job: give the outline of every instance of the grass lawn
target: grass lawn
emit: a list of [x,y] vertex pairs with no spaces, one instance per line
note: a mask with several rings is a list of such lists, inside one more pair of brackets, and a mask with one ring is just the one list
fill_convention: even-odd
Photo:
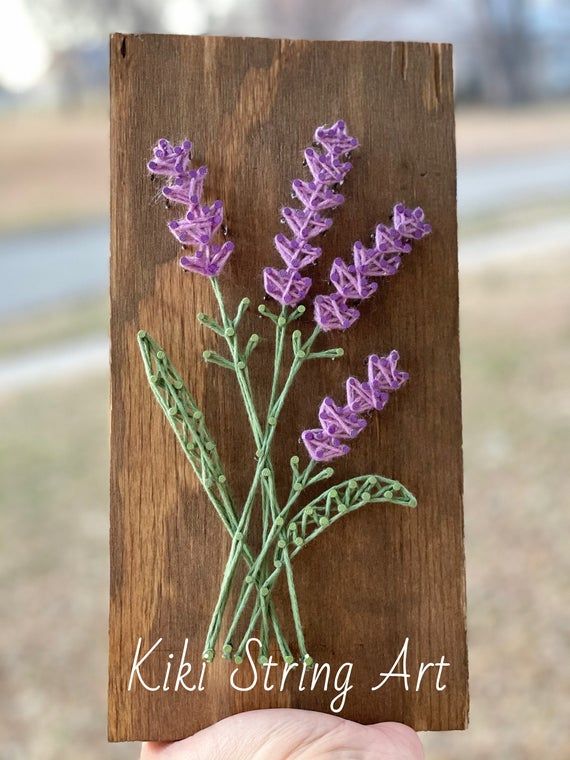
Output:
[[73,339],[81,339],[93,334],[105,334],[108,329],[108,299],[100,296],[80,301],[61,304],[23,315],[19,314],[16,318],[2,322],[2,329],[0,333],[0,359],[16,359],[19,354],[33,351],[38,348],[66,342]]
[[[462,343],[466,476],[465,487],[472,706],[472,720],[469,732],[425,736],[429,760],[475,760],[491,758],[564,760],[567,756],[567,706],[570,696],[566,662],[570,629],[570,612],[563,602],[570,589],[570,514],[567,508],[570,480],[566,455],[570,447],[570,405],[567,386],[570,367],[570,316],[567,306],[567,284],[570,271],[567,257],[499,264],[462,277]],[[106,376],[84,379],[0,399],[0,520],[1,650],[0,758],[8,760],[111,760],[137,757],[136,747],[105,745],[108,418]]]

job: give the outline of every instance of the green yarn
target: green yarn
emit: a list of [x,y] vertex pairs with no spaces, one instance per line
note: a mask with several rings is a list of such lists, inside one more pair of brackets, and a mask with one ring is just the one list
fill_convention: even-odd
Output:
[[[337,359],[345,353],[340,347],[313,352],[313,346],[321,331],[318,325],[305,341],[297,328],[291,334],[292,358],[288,368],[283,367],[289,326],[306,311],[302,304],[292,311],[284,306],[277,315],[262,303],[257,311],[275,325],[273,372],[266,414],[260,417],[249,375],[248,362],[261,339],[257,333],[250,334],[244,349],[240,348],[238,328],[251,302],[243,298],[233,319],[228,314],[217,278],[210,278],[219,313],[219,320],[202,313],[197,314],[198,321],[225,342],[224,355],[209,349],[203,352],[204,361],[234,372],[256,449],[256,465],[246,498],[239,510],[229,488],[216,445],[207,428],[203,414],[162,348],[143,329],[137,333],[137,340],[149,384],[211,504],[231,537],[231,545],[203,648],[203,659],[210,663],[214,658],[230,597],[237,599],[221,648],[222,656],[240,665],[248,641],[258,628],[261,647],[259,663],[268,664],[272,634],[285,663],[291,664],[295,660],[280,624],[272,593],[280,574],[285,573],[289,603],[298,652],[305,667],[312,668],[315,662],[307,651],[293,569],[293,558],[305,547],[343,516],[372,503],[388,503],[415,508],[417,500],[401,483],[377,475],[352,478],[329,488],[300,508],[295,506],[305,490],[334,475],[333,467],[320,467],[312,460],[301,470],[297,454],[290,458],[291,482],[288,496],[282,507],[277,494],[271,452],[281,413],[291,388],[305,361],[316,359]],[[256,502],[261,507],[261,547],[255,555],[247,542]],[[244,564],[246,571],[236,597],[232,595],[238,568]],[[299,510],[291,518],[294,506]]]

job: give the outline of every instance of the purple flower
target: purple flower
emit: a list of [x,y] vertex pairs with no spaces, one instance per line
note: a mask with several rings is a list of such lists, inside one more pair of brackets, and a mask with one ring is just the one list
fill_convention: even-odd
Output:
[[298,199],[306,208],[318,211],[335,208],[342,204],[345,200],[343,195],[334,191],[327,186],[314,181],[310,182],[305,182],[299,179],[295,179],[292,183],[293,192]]
[[348,406],[337,406],[331,397],[326,397],[322,402],[318,414],[320,423],[322,428],[328,435],[340,438],[355,438],[366,426],[366,420],[360,417]]
[[350,409],[355,412],[362,413],[370,411],[373,409],[380,411],[384,408],[388,401],[390,395],[386,392],[381,390],[376,382],[371,384],[367,381],[361,382],[355,377],[348,377],[346,384],[346,390],[347,404]]
[[388,227],[383,224],[377,224],[375,231],[375,248],[378,252],[387,253],[396,253],[401,254],[410,253],[412,249],[411,244],[404,239],[400,233],[393,227]]
[[223,223],[224,213],[223,202],[219,200],[210,205],[201,204],[204,182],[207,175],[207,167],[201,166],[195,169],[191,168],[190,163],[192,144],[189,140],[185,140],[179,145],[172,145],[168,140],[161,138],[153,149],[153,157],[147,165],[149,171],[153,174],[167,177],[167,183],[162,189],[163,196],[172,202],[184,205],[187,209],[183,218],[168,222],[168,227],[176,239],[186,248],[194,249],[180,259],[181,266],[189,271],[210,277],[218,276],[234,250],[234,244],[228,241],[222,244],[213,241]]
[[308,209],[294,209],[286,207],[282,209],[283,218],[293,233],[297,240],[306,240],[316,236],[329,229],[332,224],[332,219],[323,217],[319,214]]
[[408,381],[410,375],[406,372],[396,368],[399,360],[399,354],[396,350],[392,350],[387,356],[370,355],[368,358],[368,380],[371,385],[375,384],[380,390],[390,392],[398,389]]
[[333,155],[339,155],[347,153],[358,147],[358,140],[348,134],[346,124],[343,120],[339,120],[329,128],[324,125],[317,128],[314,135],[315,142],[319,143],[327,152]]
[[353,258],[356,271],[365,276],[370,277],[381,277],[394,275],[399,269],[401,262],[401,258],[398,254],[381,252],[374,248],[367,248],[359,241],[353,245]]
[[429,224],[424,221],[424,211],[419,207],[413,209],[406,207],[404,203],[399,203],[394,206],[393,212],[394,218],[394,226],[397,232],[404,237],[418,240],[429,234],[432,228]]
[[[308,241],[328,230],[333,221],[322,213],[334,209],[344,203],[344,196],[337,191],[337,185],[343,181],[352,165],[347,161],[343,160],[343,156],[358,146],[358,140],[347,133],[346,123],[340,120],[331,126],[319,126],[315,132],[315,141],[322,149],[307,148],[304,153],[306,163],[312,176],[312,180],[294,179],[292,183],[292,195],[301,203],[301,208],[296,209],[288,207],[282,209],[283,220],[291,231],[290,238],[281,233],[275,237],[274,241],[276,249],[286,265],[287,270],[299,270],[315,262],[321,256],[321,249],[308,244]],[[285,305],[282,296],[284,281],[284,275],[280,278],[281,282],[277,285],[272,274],[268,281],[264,274],[264,280],[270,284],[270,289],[265,288],[267,293]],[[298,278],[292,278],[295,283],[301,282]],[[304,294],[308,293],[309,285]]]
[[210,277],[219,275],[234,249],[234,244],[228,240],[223,245],[213,244],[200,248],[191,256],[182,256],[180,259],[180,265],[186,270],[195,273]]
[[291,269],[280,270],[268,267],[263,270],[264,284],[265,289],[268,294],[284,306],[296,306],[306,295],[312,283],[311,279],[302,277],[297,270]]
[[356,377],[349,377],[346,383],[346,406],[337,405],[329,396],[322,400],[319,410],[319,420],[322,428],[305,430],[301,437],[311,459],[319,462],[332,460],[348,453],[349,447],[341,442],[341,439],[352,439],[359,435],[366,426],[366,420],[360,414],[376,410],[380,411],[386,406],[390,394],[402,386],[408,378],[408,373],[397,369],[399,354],[394,350],[385,356],[369,355],[368,360],[368,381],[360,382]]
[[319,295],[315,297],[314,304],[315,320],[323,331],[327,331],[339,329],[344,330],[348,329],[360,316],[360,312],[356,308],[348,306],[346,301],[338,292],[330,295]]
[[179,145],[172,145],[167,139],[161,138],[153,149],[153,158],[148,162],[147,167],[152,174],[173,177],[184,173],[189,162],[192,148],[192,144],[189,140],[185,140]]
[[367,299],[375,293],[378,287],[377,283],[371,282],[353,265],[348,265],[340,258],[336,258],[334,261],[330,271],[330,280],[340,295],[346,300],[352,300]]
[[318,428],[303,431],[301,438],[312,460],[322,462],[329,461],[349,453],[350,447],[334,437],[329,436],[323,429]]
[[321,183],[330,185],[341,184],[352,167],[351,162],[343,162],[341,159],[329,154],[322,154],[312,148],[307,148],[304,153],[304,157],[308,167],[315,181]]
[[184,218],[172,221],[168,225],[170,230],[177,240],[184,245],[194,245],[201,246],[209,243],[222,224],[223,218],[223,203],[220,201],[216,201],[212,206],[191,206]]
[[321,249],[313,246],[306,242],[287,238],[284,234],[279,234],[274,239],[275,245],[282,258],[286,264],[288,269],[301,269],[315,262],[321,255]]
[[401,204],[394,206],[394,227],[388,227],[382,224],[377,225],[374,236],[375,245],[371,248],[366,248],[359,240],[353,244],[353,263],[348,264],[339,258],[335,259],[330,272],[330,281],[337,292],[328,296],[317,296],[314,301],[315,313],[315,320],[323,330],[346,329],[358,318],[359,312],[348,304],[349,301],[368,299],[378,288],[377,283],[370,282],[368,278],[392,276],[398,271],[401,263],[401,255],[411,252],[412,246],[405,238],[419,239],[431,231],[430,225],[424,222],[424,211],[419,207],[412,211]]
[[202,194],[204,181],[207,174],[207,166],[202,166],[197,169],[186,172],[175,177],[170,185],[167,185],[162,188],[162,194],[170,201],[188,206],[197,205]]

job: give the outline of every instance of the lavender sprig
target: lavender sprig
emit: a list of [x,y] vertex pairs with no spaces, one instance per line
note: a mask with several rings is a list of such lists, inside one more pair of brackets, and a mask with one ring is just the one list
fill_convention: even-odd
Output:
[[320,248],[311,246],[308,241],[329,230],[333,220],[322,213],[337,208],[346,200],[337,190],[352,167],[351,163],[343,158],[359,145],[358,140],[348,134],[345,121],[339,120],[330,127],[324,126],[317,128],[314,135],[315,142],[321,149],[307,148],[304,154],[306,163],[312,176],[312,180],[293,179],[292,184],[292,195],[302,204],[300,209],[286,207],[282,209],[282,219],[290,229],[290,238],[280,232],[274,239],[275,247],[286,265],[285,269],[266,267],[263,272],[266,293],[283,306],[296,306],[305,298],[311,286],[311,279],[300,275],[298,271],[317,261],[322,252]]
[[377,225],[374,237],[374,245],[370,248],[366,248],[361,241],[354,242],[352,263],[348,264],[341,258],[335,258],[331,268],[329,278],[336,292],[326,295],[318,295],[314,300],[314,317],[316,322],[323,331],[346,330],[356,322],[360,315],[359,309],[351,303],[366,300],[376,293],[379,285],[369,278],[375,278],[392,276],[399,270],[403,255],[411,252],[412,248],[409,240],[419,240],[431,232],[431,226],[425,222],[423,210],[419,207],[413,210],[398,202],[393,208],[393,227],[381,224]]
[[375,410],[379,411],[384,408],[389,398],[389,394],[401,388],[409,378],[408,373],[397,368],[399,353],[393,350],[385,356],[370,355],[367,360],[368,368],[368,380],[364,383],[353,377],[348,378],[346,385],[346,403],[338,406],[331,398],[326,397],[321,404],[319,411],[320,428],[305,430],[301,437],[311,459],[318,462],[326,462],[347,454],[351,449],[343,440],[356,438],[368,424],[362,414]]
[[[281,411],[301,365],[308,359],[342,357],[342,348],[313,351],[313,346],[321,331],[346,330],[361,316],[356,304],[371,297],[378,289],[377,278],[392,276],[399,270],[403,256],[411,252],[411,243],[430,233],[422,208],[411,209],[400,203],[394,207],[392,226],[377,225],[370,249],[358,241],[353,245],[351,263],[336,257],[329,273],[334,292],[314,298],[315,328],[306,340],[298,329],[292,333],[293,360],[280,390],[279,384],[287,326],[305,312],[304,301],[313,283],[300,271],[317,261],[322,251],[310,242],[333,224],[328,213],[343,204],[345,198],[338,190],[351,168],[349,153],[359,145],[357,139],[349,135],[344,120],[315,130],[315,148],[307,148],[304,154],[312,179],[292,181],[292,195],[300,202],[300,208],[283,207],[281,216],[291,232],[275,236],[274,244],[286,268],[267,267],[263,273],[266,293],[283,306],[279,315],[260,305],[259,313],[270,318],[276,325],[274,372],[266,418],[263,422],[256,412],[247,364],[260,336],[252,334],[242,351],[236,332],[250,300],[243,298],[233,319],[227,312],[218,278],[234,249],[233,242],[219,240],[225,212],[220,199],[208,204],[202,200],[207,167],[192,167],[192,143],[186,139],[178,146],[162,138],[154,148],[148,171],[166,179],[161,194],[171,203],[184,205],[185,215],[169,223],[170,232],[188,250],[179,261],[185,269],[209,278],[219,307],[220,321],[202,313],[197,316],[201,323],[226,341],[229,358],[212,351],[203,352],[206,360],[235,372],[255,442],[257,463],[248,495],[238,517],[230,503],[213,501],[232,537],[232,546],[206,639],[204,659],[212,660],[239,558],[245,558],[249,567],[223,647],[224,656],[240,661],[245,639],[253,632],[257,619],[261,616],[262,663],[267,661],[270,623],[286,663],[294,659],[277,621],[271,591],[281,567],[285,568],[297,643],[306,666],[313,662],[306,649],[291,561],[299,549],[337,519],[329,512],[337,503],[339,515],[373,500],[398,502],[385,482],[379,491],[375,490],[382,476],[366,476],[353,493],[354,479],[338,486],[345,494],[340,501],[336,487],[327,490],[286,526],[286,516],[305,488],[334,474],[329,466],[313,473],[315,466],[350,452],[348,441],[355,439],[367,426],[366,413],[383,409],[392,393],[404,384],[409,376],[397,367],[399,356],[395,350],[384,356],[368,356],[368,379],[347,378],[345,403],[339,404],[327,396],[319,407],[319,428],[304,431],[301,437],[311,459],[300,473],[297,456],[291,458],[292,476],[291,491],[283,509],[279,506],[271,457],[271,448]],[[166,403],[159,392],[159,401],[193,464],[200,467],[199,477],[207,493],[214,481],[221,497],[226,498],[225,480],[212,440],[205,441],[200,457],[187,447],[187,435],[177,428],[177,410]],[[261,492],[263,544],[255,559],[246,542],[257,491]],[[235,651],[231,641],[254,587],[258,597],[242,643]],[[274,569],[266,563],[274,546]],[[148,363],[144,340],[141,345],[145,367]],[[316,527],[307,533],[308,524],[318,516]],[[192,429],[193,420],[184,418],[187,431]],[[170,392],[177,398],[180,379]],[[201,413],[196,408],[193,419],[199,421]],[[394,494],[400,484],[392,480]]]
[[192,142],[186,139],[179,145],[172,145],[168,140],[161,138],[153,150],[153,159],[146,165],[151,174],[165,177],[167,182],[162,188],[162,195],[172,202],[185,206],[186,211],[183,217],[168,223],[170,231],[183,247],[191,249],[192,255],[185,255],[180,258],[180,265],[188,271],[211,278],[219,275],[233,252],[234,244],[230,240],[223,243],[215,242],[215,238],[222,225],[224,217],[223,201],[217,200],[210,205],[202,203],[203,186],[208,167],[191,168]]

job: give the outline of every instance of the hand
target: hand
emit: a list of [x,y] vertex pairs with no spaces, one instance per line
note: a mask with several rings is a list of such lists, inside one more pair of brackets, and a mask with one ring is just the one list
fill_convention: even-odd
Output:
[[275,709],[248,712],[232,716],[213,725],[184,740],[169,744],[144,743],[140,760],[422,760],[424,754],[417,734],[406,726],[396,723],[387,723],[365,726],[327,714],[293,709]]

